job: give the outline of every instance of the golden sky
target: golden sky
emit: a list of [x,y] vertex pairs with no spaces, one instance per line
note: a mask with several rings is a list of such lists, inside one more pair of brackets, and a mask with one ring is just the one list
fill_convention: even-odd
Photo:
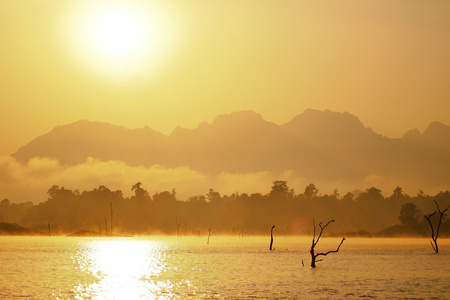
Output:
[[277,0],[215,1],[144,1],[0,0],[0,155],[10,154],[32,139],[49,131],[56,126],[84,119],[107,122],[131,128],[148,126],[167,135],[178,126],[192,128],[202,121],[212,121],[216,115],[241,110],[252,110],[261,114],[265,119],[279,124],[287,122],[307,108],[347,111],[359,117],[364,124],[387,136],[396,137],[417,126],[422,132],[430,122],[437,120],[450,126],[450,0],[435,0],[281,1]]

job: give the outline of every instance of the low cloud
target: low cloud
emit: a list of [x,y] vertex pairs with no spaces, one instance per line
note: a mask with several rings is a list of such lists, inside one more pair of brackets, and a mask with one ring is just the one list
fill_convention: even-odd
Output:
[[120,161],[102,161],[90,158],[84,163],[69,167],[62,166],[58,161],[46,158],[33,158],[25,165],[20,164],[14,159],[10,157],[0,157],[0,199],[8,198],[13,202],[24,202],[31,201],[35,203],[44,202],[47,198],[46,192],[53,185],[63,186],[68,189],[84,191],[103,185],[113,190],[122,190],[126,196],[131,194],[131,186],[138,182],[143,182],[143,187],[151,193],[174,189],[187,192],[193,187],[205,185],[206,180],[205,176],[186,167],[174,168],[168,168],[158,165],[148,167],[131,167]]
[[237,192],[250,194],[255,193],[268,194],[274,180],[286,180],[289,187],[294,189],[296,194],[303,193],[306,186],[313,182],[318,189],[320,194],[332,193],[337,188],[341,195],[358,189],[362,191],[373,186],[381,189],[385,196],[389,196],[397,186],[401,186],[404,192],[413,195],[420,189],[429,194],[438,193],[441,189],[434,187],[419,186],[419,183],[395,178],[388,178],[375,173],[356,181],[351,181],[344,178],[331,182],[306,177],[289,170],[279,174],[268,172],[231,173],[223,172],[215,176],[209,176],[198,172],[187,167],[169,168],[160,165],[132,167],[120,161],[103,161],[92,158],[87,159],[84,163],[69,167],[61,165],[58,160],[43,158],[33,158],[25,165],[18,163],[13,157],[5,156],[0,158],[0,200],[5,199],[17,203],[30,201],[34,203],[40,203],[47,199],[47,190],[54,185],[80,191],[91,190],[101,185],[105,186],[112,190],[121,190],[126,197],[131,195],[131,188],[136,182],[141,182],[144,188],[152,195],[157,192],[176,190],[178,199],[183,200],[195,195],[206,195],[211,187],[222,195],[230,195]]
[[46,193],[51,186],[56,185],[69,189],[82,191],[91,190],[101,185],[105,186],[112,190],[121,190],[125,196],[131,196],[131,188],[136,182],[141,182],[146,190],[152,195],[157,192],[176,190],[178,199],[183,200],[195,195],[205,195],[212,188],[224,195],[229,195],[236,192],[243,193],[268,193],[274,180],[286,180],[290,183],[298,183],[300,179],[290,171],[283,174],[275,175],[269,172],[229,173],[223,172],[216,176],[209,177],[187,167],[169,168],[160,165],[132,167],[120,161],[103,161],[89,157],[84,163],[69,167],[61,165],[57,160],[45,158],[33,158],[25,165],[18,163],[13,157],[0,157],[0,199],[8,198],[13,202],[25,202],[30,201],[36,203],[43,202],[48,198]]
[[222,194],[230,194],[238,192],[241,193],[246,193],[250,194],[255,193],[264,193],[268,192],[274,179],[270,172],[239,173],[231,173],[223,172],[218,175],[216,186],[217,186],[216,190]]

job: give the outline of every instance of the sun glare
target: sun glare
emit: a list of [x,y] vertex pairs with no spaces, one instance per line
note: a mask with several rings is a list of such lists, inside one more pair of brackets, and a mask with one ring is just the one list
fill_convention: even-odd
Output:
[[144,29],[147,27],[141,18],[132,12],[117,9],[113,10],[108,10],[99,14],[93,25],[92,38],[93,42],[106,54],[110,55],[115,59],[122,59],[135,54],[143,46],[146,36],[147,36]]
[[[165,269],[165,262],[162,252],[162,243],[151,241],[123,240],[98,240],[89,242],[85,244],[85,250],[75,259],[75,263],[78,264],[81,270],[89,272],[98,279],[87,290],[101,299],[137,299],[150,294],[157,294],[160,288],[153,280]],[[79,286],[80,293],[87,287]]]
[[173,46],[173,26],[171,26],[173,19],[161,8],[144,1],[89,1],[76,4],[68,8],[68,12],[63,21],[65,25],[64,33],[70,52],[84,65],[102,75],[121,79],[145,72],[152,72],[162,60],[167,58],[167,54]]

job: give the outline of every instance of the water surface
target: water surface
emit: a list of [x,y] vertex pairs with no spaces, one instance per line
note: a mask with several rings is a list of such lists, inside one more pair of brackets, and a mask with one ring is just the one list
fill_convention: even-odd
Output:
[[[0,237],[0,299],[155,299],[218,298],[319,299],[366,298],[389,299],[448,299],[450,288],[450,240],[440,240],[440,253],[435,255],[427,239],[364,239],[350,238],[345,241],[339,252],[328,255],[312,270],[309,256],[310,238],[296,237],[274,237],[274,251],[269,251],[270,237],[222,237],[212,236],[208,246],[206,237],[173,237],[151,236],[147,237],[119,238],[54,237]],[[335,250],[341,239],[323,237],[317,247],[318,251]]]

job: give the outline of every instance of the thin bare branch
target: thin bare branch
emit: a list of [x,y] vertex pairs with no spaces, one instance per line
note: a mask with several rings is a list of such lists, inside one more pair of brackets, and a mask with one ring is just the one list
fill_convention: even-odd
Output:
[[339,252],[339,250],[342,244],[345,240],[345,237],[343,237],[339,245],[336,250],[329,251],[325,253],[318,253],[317,252],[316,257],[321,255],[324,256],[329,255],[327,254]]
[[314,227],[313,234],[313,245],[314,243],[316,230],[315,221],[313,217],[313,229]]
[[434,213],[427,215],[429,216],[425,215],[424,216],[427,220],[430,226],[432,232],[431,233],[432,238],[434,241],[434,228],[432,224],[430,219],[436,212],[437,211],[433,212]]
[[[330,223],[335,222],[334,218],[333,220],[331,220],[328,222],[323,226],[322,227],[322,222],[319,223],[319,226],[321,230],[320,231],[319,236],[318,236],[316,241],[315,243],[316,245],[319,241],[320,237],[321,237],[324,230]],[[314,225],[314,229],[315,231],[315,227]]]
[[435,210],[434,212],[428,215],[429,216],[425,215],[424,214],[425,218],[427,218],[428,219],[432,217],[436,212]]
[[436,211],[428,215],[424,215],[424,216],[427,220],[430,226],[431,230],[431,234],[432,242],[430,240],[430,242],[435,253],[439,253],[439,251],[437,241],[439,234],[440,227],[442,222],[442,220],[449,208],[448,205],[442,212],[436,200],[434,199],[433,199],[437,207],[437,211],[439,212],[439,220],[436,228],[436,232],[431,221],[431,217],[435,214],[436,214]]
[[441,211],[438,204],[434,198],[434,201],[437,207],[439,212],[441,215],[445,213],[449,208],[448,206],[444,211],[441,212]]

